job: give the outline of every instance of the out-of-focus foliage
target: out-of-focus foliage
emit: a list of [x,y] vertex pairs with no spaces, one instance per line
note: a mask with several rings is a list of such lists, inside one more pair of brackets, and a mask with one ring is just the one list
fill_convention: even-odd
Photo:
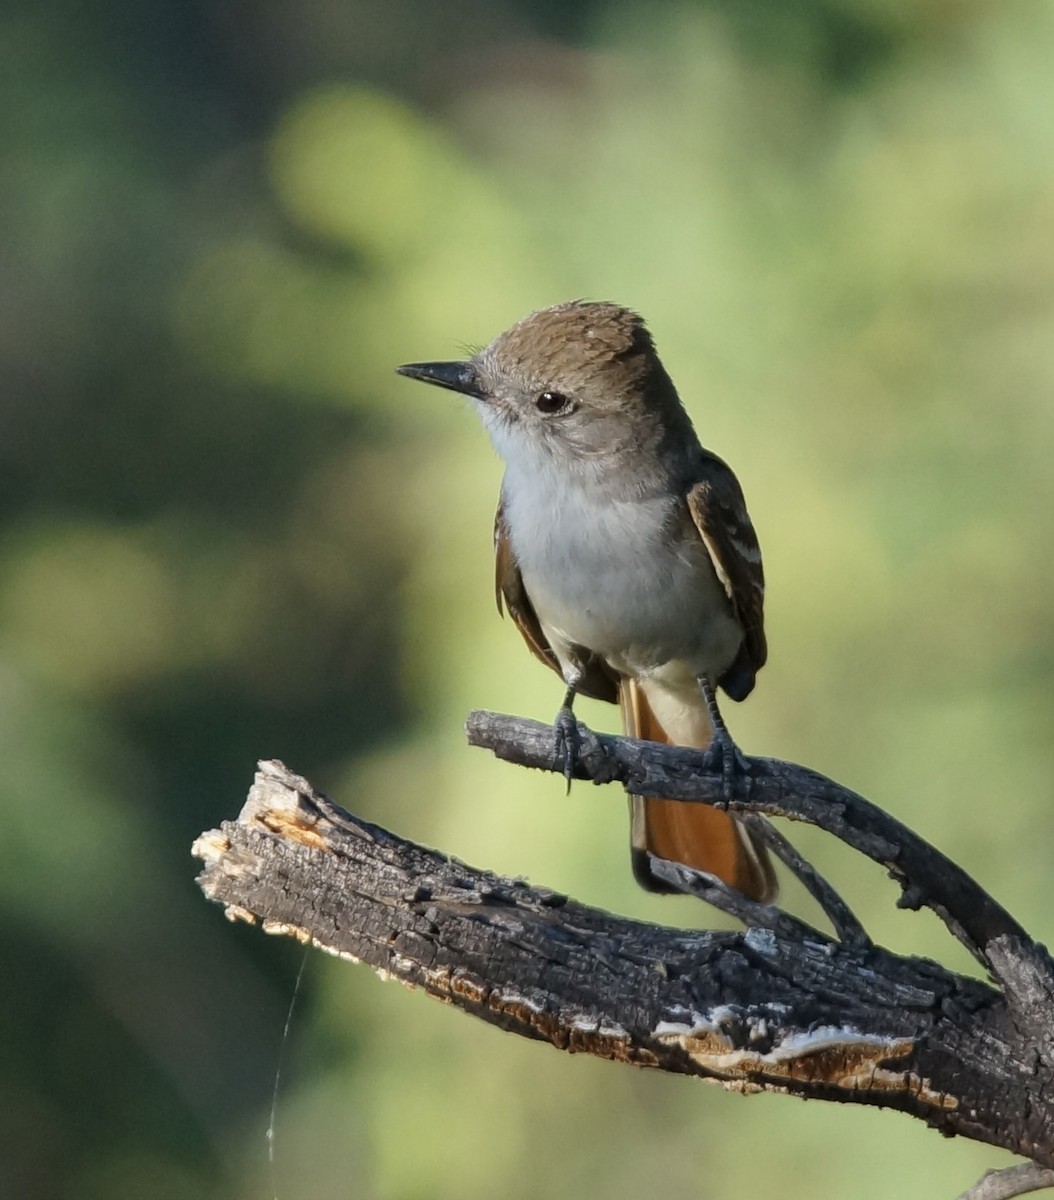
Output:
[[[619,799],[520,775],[464,748],[459,723],[474,704],[550,715],[560,691],[492,612],[488,528],[500,470],[465,405],[393,377],[392,365],[480,344],[531,308],[577,295],[616,299],[644,311],[706,442],[735,464],[767,552],[772,659],[748,705],[727,714],[744,747],[815,764],[900,814],[980,877],[1041,937],[1049,935],[1054,693],[1054,473],[1054,12],[1041,1],[713,0],[660,9],[642,3],[379,0],[37,7],[15,0],[0,19],[2,144],[0,356],[0,938],[3,948],[0,1195],[112,1200],[261,1196],[273,1187],[264,1138],[284,1014],[301,955],[224,920],[193,888],[190,840],[237,810],[257,756],[280,756],[361,813],[463,857],[659,921],[709,922],[694,905],[645,897],[630,882]],[[1000,1157],[888,1114],[733,1095],[522,1044],[345,966],[310,958],[288,1049],[275,1146],[278,1195],[302,1199],[533,1196],[952,1195]],[[889,883],[807,831],[801,837],[884,941],[968,968],[932,920],[894,914]],[[586,719],[612,726],[613,712],[584,705]]]

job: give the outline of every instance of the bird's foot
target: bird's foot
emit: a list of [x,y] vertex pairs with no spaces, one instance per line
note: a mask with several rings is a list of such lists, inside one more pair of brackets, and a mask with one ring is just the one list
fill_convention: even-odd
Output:
[[715,771],[720,767],[722,778],[722,794],[725,807],[734,799],[736,774],[749,775],[749,766],[746,759],[735,744],[720,713],[714,688],[707,676],[699,676],[698,683],[712,724],[712,741],[703,756],[707,770]]
[[724,728],[715,728],[713,739],[704,753],[704,765],[707,770],[715,772],[720,770],[722,778],[722,797],[726,807],[735,797],[735,785],[737,776],[749,775],[749,763]]
[[565,704],[558,712],[554,721],[554,758],[562,764],[562,773],[566,781],[568,795],[578,759],[581,741],[577,721],[570,705]]

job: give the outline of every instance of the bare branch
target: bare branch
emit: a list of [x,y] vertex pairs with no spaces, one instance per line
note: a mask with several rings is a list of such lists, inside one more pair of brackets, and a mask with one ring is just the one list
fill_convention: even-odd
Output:
[[787,938],[801,941],[810,940],[818,944],[831,940],[829,936],[798,918],[772,905],[753,900],[713,875],[648,854],[649,872],[673,891],[699,899],[755,929],[771,931]]
[[1054,1171],[1040,1167],[1033,1163],[1026,1163],[1001,1170],[986,1173],[978,1183],[959,1196],[956,1200],[1008,1200],[1027,1193],[1054,1188]]
[[770,849],[804,886],[810,895],[817,901],[832,924],[839,939],[844,945],[867,949],[872,943],[870,937],[847,904],[822,875],[801,855],[799,851],[766,820],[755,813],[744,813],[742,819],[743,823],[766,846]]
[[205,863],[199,881],[206,895],[224,905],[230,918],[261,922],[264,930],[292,935],[424,991],[500,1027],[565,1049],[695,1076],[744,1092],[770,1091],[899,1109],[941,1130],[1007,1148],[1054,1168],[1054,1078],[1031,1037],[1022,1035],[1001,993],[930,962],[811,937],[796,923],[732,933],[687,931],[634,922],[574,902],[563,895],[480,871],[401,839],[343,812],[278,763],[264,763],[238,820],[199,838],[194,851]]
[[[726,803],[721,775],[708,772],[701,751],[599,734],[579,725],[581,751],[575,777],[602,783],[620,781],[629,793],[709,804],[738,812],[754,812],[805,822],[819,827],[885,867],[902,888],[901,908],[930,907],[967,949],[1005,984],[1016,977],[1014,967],[1030,968],[1018,958],[1020,948],[1035,946],[1021,926],[965,872],[922,838],[860,796],[809,768],[773,759],[748,756],[749,776],[736,773],[736,798]],[[491,750],[500,759],[548,771],[563,769],[553,761],[552,727],[526,719],[476,711],[469,715],[466,727],[469,743]],[[989,957],[987,948],[998,937],[1004,949],[995,962]],[[1047,979],[1054,979],[1054,964],[1046,957]]]

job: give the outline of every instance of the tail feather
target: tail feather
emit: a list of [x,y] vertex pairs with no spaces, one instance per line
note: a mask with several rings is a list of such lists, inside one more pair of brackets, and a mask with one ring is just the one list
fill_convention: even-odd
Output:
[[[732,815],[703,805],[650,797],[631,797],[631,852],[634,875],[643,888],[660,893],[671,890],[651,873],[648,855],[683,864],[713,874],[751,898],[764,902],[775,898],[777,887],[774,873],[767,854]],[[657,718],[641,686],[633,679],[622,679],[618,690],[625,730],[629,736],[669,744],[675,744]],[[697,736],[692,741],[704,750],[708,742]]]

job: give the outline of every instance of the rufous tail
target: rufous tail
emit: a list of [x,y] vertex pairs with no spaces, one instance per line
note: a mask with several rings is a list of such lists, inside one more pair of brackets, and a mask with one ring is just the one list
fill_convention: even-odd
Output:
[[[773,900],[777,891],[776,878],[767,853],[731,814],[700,804],[649,797],[631,797],[631,851],[634,874],[641,886],[650,891],[667,892],[672,890],[650,872],[649,855],[696,868],[714,875],[751,898],[764,903]],[[655,715],[641,686],[633,679],[620,680],[619,699],[627,736],[669,744],[678,744],[666,732]],[[709,739],[694,738],[694,748],[705,749]]]

